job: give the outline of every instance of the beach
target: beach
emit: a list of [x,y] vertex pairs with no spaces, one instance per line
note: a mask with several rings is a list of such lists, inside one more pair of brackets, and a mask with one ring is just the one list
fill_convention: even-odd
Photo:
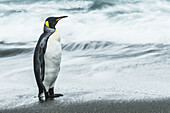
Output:
[[11,109],[8,109],[0,110],[1,113],[43,113],[85,113],[170,113],[170,106],[169,108],[170,103],[170,99],[152,100],[143,100],[123,101],[107,100],[93,101],[83,102],[79,101],[75,102],[61,102],[56,99],[46,102],[41,102],[43,103],[38,102],[34,104],[27,106],[23,106]]

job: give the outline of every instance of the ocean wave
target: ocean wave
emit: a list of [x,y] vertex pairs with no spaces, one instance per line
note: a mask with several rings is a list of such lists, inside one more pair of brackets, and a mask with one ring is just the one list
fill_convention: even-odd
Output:
[[75,42],[67,44],[63,44],[62,46],[63,50],[68,51],[83,50],[90,50],[88,49],[92,50],[101,49],[113,47],[115,44],[113,42],[109,42],[95,41],[91,41],[87,42],[79,42],[81,43]]
[[129,0],[91,0],[63,0],[65,1],[57,0],[50,0],[40,1],[38,0],[35,2],[32,0],[32,3],[23,3],[22,0],[18,0],[18,3],[14,3],[17,1],[8,0],[9,4],[4,3],[0,4],[0,16],[3,18],[0,18],[0,24],[2,25],[0,28],[1,34],[0,41],[4,40],[6,42],[22,42],[37,41],[42,32],[44,21],[47,17],[52,16],[59,16],[66,15],[70,18],[65,19],[58,23],[56,27],[60,33],[62,41],[65,42],[95,41],[93,40],[102,41],[108,41],[117,43],[136,44],[141,44],[154,43],[156,44],[161,43],[166,44],[170,44],[170,39],[169,28],[170,24],[169,20],[170,16],[170,9],[168,1],[154,0],[147,1],[147,0],[140,1],[138,0],[133,1]]
[[[170,45],[162,44],[118,44],[113,42],[105,41],[89,41],[85,42],[74,42],[66,43],[62,44],[62,48],[65,53],[72,52],[73,52],[73,54],[78,52],[81,51],[81,54],[76,55],[76,57],[85,57],[101,59],[106,59],[110,60],[113,59],[134,58],[143,56],[146,57],[154,57],[152,58],[160,57],[163,59],[169,58],[169,54],[170,54],[168,50],[170,49]],[[0,51],[0,58],[6,57],[10,57],[25,54],[33,54],[33,51],[35,47],[35,44],[37,42],[33,42],[34,44],[33,43],[34,46],[29,47],[25,47],[29,44],[27,43],[8,43],[0,42],[0,46],[4,48],[1,48]]]
[[29,52],[33,51],[33,48],[12,48],[8,49],[0,49],[0,55],[1,59],[3,57],[10,57],[15,56],[21,54],[29,53]]
[[24,54],[32,52],[35,44],[35,42],[28,42],[30,43],[26,42],[22,42],[8,43],[4,41],[0,41],[0,57],[10,57],[22,54]]
[[81,11],[85,9],[80,7],[79,7],[77,8],[61,8],[58,10],[63,11]]
[[[94,41],[91,41],[87,42],[77,42],[65,44],[62,45],[63,51],[70,52],[75,52],[75,56],[78,57],[86,57],[98,59],[106,59],[110,60],[121,59],[133,58],[131,59],[143,57],[144,58],[150,57],[151,58],[160,58],[165,59],[170,56],[169,55],[170,53],[166,50],[170,49],[170,45],[162,44],[119,44],[111,42]],[[79,54],[76,53],[80,51],[82,52]]]
[[114,6],[115,4],[110,2],[104,1],[99,1],[95,0],[89,8],[90,11],[93,10],[105,8],[109,6]]
[[35,43],[33,42],[28,42],[30,43],[26,42],[18,42],[8,43],[4,41],[0,41],[0,45],[15,45],[19,46],[23,45],[27,45],[31,43]]
[[147,51],[148,50],[141,52],[140,51],[136,51],[136,53],[130,53],[132,52],[126,53],[121,53],[119,52],[115,53],[117,52],[114,53],[110,52],[110,54],[102,54],[98,53],[92,54],[80,55],[77,57],[88,57],[96,59],[96,58],[101,59],[106,59],[110,60],[123,59],[134,58],[132,59],[139,57],[146,56],[147,57],[155,53],[160,52],[157,50],[149,50]]
[[26,13],[28,11],[24,10],[11,10],[7,11],[4,11],[3,15],[0,17],[8,16],[13,14],[22,13]]

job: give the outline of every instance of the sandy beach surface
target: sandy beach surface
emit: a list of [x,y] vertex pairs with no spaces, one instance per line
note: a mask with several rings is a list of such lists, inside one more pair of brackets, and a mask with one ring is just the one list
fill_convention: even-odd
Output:
[[18,107],[10,109],[2,109],[1,108],[0,113],[170,113],[170,99],[152,100],[140,100],[132,101],[134,100],[129,101],[125,101],[107,100],[100,100],[83,102],[79,100],[74,102],[68,102],[67,100],[63,101],[58,100],[60,99],[54,99],[56,100],[51,100],[44,102],[39,102],[37,101],[36,103],[29,105],[25,105]]

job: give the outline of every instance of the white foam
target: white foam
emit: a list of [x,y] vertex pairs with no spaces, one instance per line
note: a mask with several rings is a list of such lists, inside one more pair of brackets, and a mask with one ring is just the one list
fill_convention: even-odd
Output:
[[[87,1],[76,1],[54,2],[54,1],[46,3],[44,2],[40,2],[33,4],[21,4],[23,5],[11,4],[9,5],[1,4],[2,11],[20,11],[0,18],[0,22],[1,26],[0,29],[1,33],[0,40],[8,42],[22,42],[33,41],[37,40],[42,32],[43,28],[44,20],[49,16],[55,16],[68,15],[69,17],[60,21],[57,26],[58,31],[59,31],[62,38],[63,43],[73,41],[80,41],[99,40],[110,41],[120,43],[161,43],[170,44],[170,36],[169,32],[170,20],[169,21],[170,14],[167,12],[170,12],[170,7],[169,2],[157,0],[153,1],[153,0],[148,2],[147,0],[134,4],[132,3],[120,4],[110,7],[105,8],[100,10],[96,10],[88,12],[88,9],[93,2]],[[72,11],[72,8],[79,8],[85,9],[82,11]],[[109,16],[110,13],[113,16]]]

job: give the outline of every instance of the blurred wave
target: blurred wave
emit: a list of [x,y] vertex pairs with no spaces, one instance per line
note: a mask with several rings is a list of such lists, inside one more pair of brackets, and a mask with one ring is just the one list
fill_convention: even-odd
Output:
[[87,50],[92,49],[90,50],[100,49],[109,48],[114,46],[114,43],[110,42],[106,42],[96,41],[91,41],[89,42],[84,42],[80,43],[76,42],[65,44],[64,43],[62,47],[64,51],[65,50],[68,51],[83,50]]
[[[62,44],[63,53],[64,52],[79,52],[79,54],[75,56],[78,57],[88,57],[98,59],[96,58],[105,59],[114,59],[112,60],[124,58],[126,59],[129,58],[134,58],[144,56],[144,58],[150,57],[157,58],[157,57],[162,58],[170,58],[169,53],[170,55],[170,51],[167,51],[170,49],[170,45],[164,44],[117,44],[113,42],[105,41],[87,41],[85,42],[74,42],[66,43]],[[10,57],[18,55],[28,54],[32,54],[34,50],[34,47],[36,43],[34,41],[32,44],[26,43],[9,43],[1,42],[0,45],[0,57]]]
[[1,32],[0,41],[10,42],[24,42],[37,41],[43,29],[43,24],[45,19],[50,16],[56,16],[67,15],[70,17],[58,23],[57,28],[61,35],[62,41],[64,43],[79,41],[108,41],[117,43],[138,44],[154,43],[159,44],[157,43],[170,44],[170,36],[169,31],[170,27],[170,1],[166,0],[133,0],[135,1],[127,0],[70,0],[38,0],[34,1],[32,0],[28,1],[16,0],[15,1],[11,0],[1,0],[0,5],[0,24],[6,26],[1,26],[0,29]]
[[16,56],[16,55],[28,53],[32,51],[34,49],[30,48],[14,48],[10,49],[4,49],[6,50],[0,49],[0,58],[3,57],[7,57]]
[[104,1],[96,1],[98,0],[94,1],[90,7],[89,6],[89,10],[93,10],[105,8],[109,6],[114,6],[114,4],[110,2]]

